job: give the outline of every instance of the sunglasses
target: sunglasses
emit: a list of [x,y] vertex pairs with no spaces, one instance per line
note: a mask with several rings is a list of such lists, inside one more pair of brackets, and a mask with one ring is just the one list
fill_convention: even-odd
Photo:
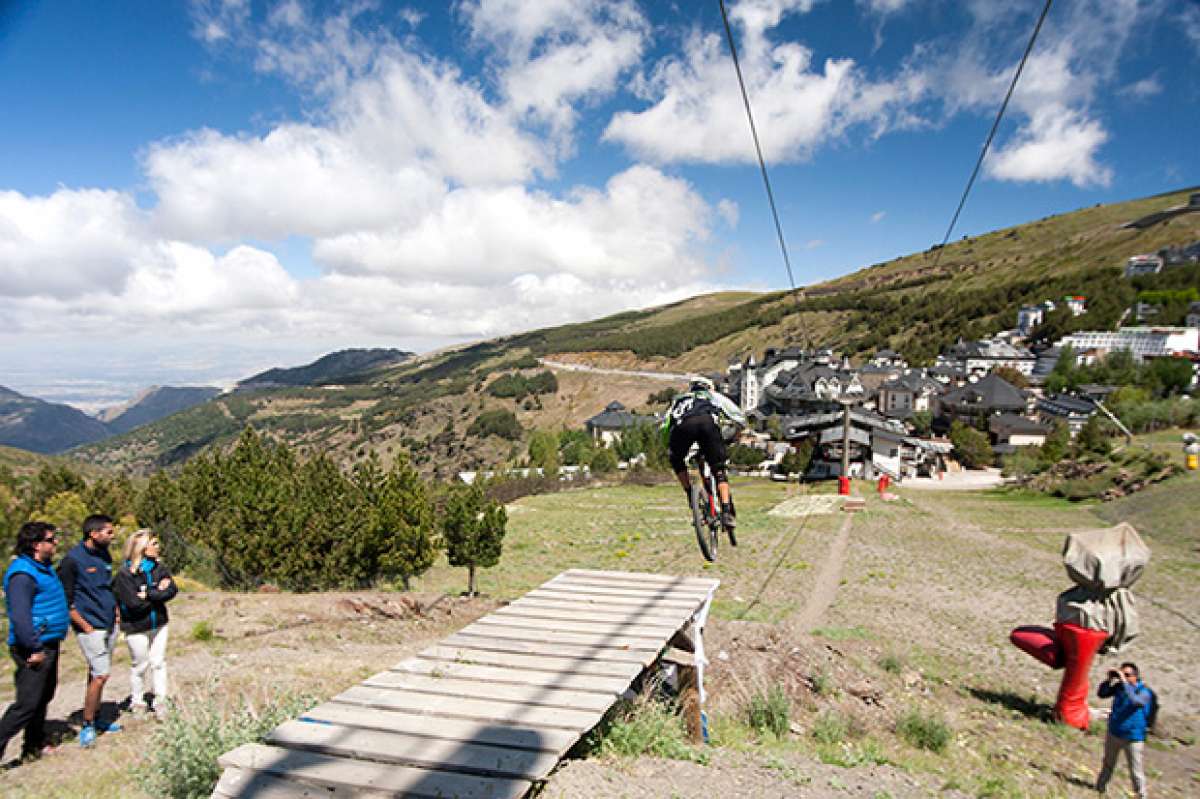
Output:
[[57,541],[56,536],[50,536],[43,539],[42,540],[43,543],[56,543]]

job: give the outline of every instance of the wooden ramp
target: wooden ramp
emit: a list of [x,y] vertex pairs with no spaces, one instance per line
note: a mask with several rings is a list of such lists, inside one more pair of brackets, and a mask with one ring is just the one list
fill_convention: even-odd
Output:
[[274,729],[264,744],[243,745],[219,758],[224,771],[213,798],[285,799],[295,797],[416,797],[501,799],[521,797],[549,773],[568,750],[593,727],[680,631],[691,631],[703,664],[702,629],[718,580],[640,573],[570,570],[427,649]]

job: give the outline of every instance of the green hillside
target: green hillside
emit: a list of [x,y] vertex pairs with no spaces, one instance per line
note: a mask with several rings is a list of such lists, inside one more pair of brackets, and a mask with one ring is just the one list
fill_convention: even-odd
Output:
[[1076,319],[1058,319],[1060,332],[1074,328],[1111,328],[1142,291],[1200,288],[1200,266],[1184,267],[1130,281],[1121,276],[1127,257],[1200,240],[1200,213],[1184,214],[1144,229],[1125,229],[1121,225],[1149,213],[1188,202],[1189,189],[1155,197],[1076,211],[949,244],[938,257],[936,250],[909,255],[804,289],[798,301],[784,293],[733,292],[695,297],[663,307],[623,313],[593,321],[538,330],[442,351],[332,385],[273,389],[227,395],[121,436],[77,449],[72,454],[91,462],[143,472],[180,462],[206,446],[227,444],[246,423],[279,436],[304,449],[327,451],[348,462],[375,450],[386,459],[408,450],[424,471],[447,474],[457,469],[491,466],[524,450],[523,442],[469,436],[466,431],[479,412],[500,409],[512,411],[526,430],[578,425],[623,390],[626,405],[644,404],[646,395],[664,384],[620,382],[606,375],[561,374],[558,392],[547,396],[511,398],[492,396],[488,381],[504,372],[536,373],[540,357],[667,371],[723,369],[729,359],[783,344],[830,346],[858,357],[887,345],[917,363],[927,362],[958,337],[976,338],[1013,326],[1019,306],[1078,293],[1089,297],[1089,313]]

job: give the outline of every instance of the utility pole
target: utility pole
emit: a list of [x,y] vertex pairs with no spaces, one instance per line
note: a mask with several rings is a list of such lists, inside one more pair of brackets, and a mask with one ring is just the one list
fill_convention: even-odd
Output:
[[849,478],[849,463],[851,420],[851,405],[849,399],[844,398],[839,400],[843,407],[843,425],[842,458],[841,473],[843,477]]

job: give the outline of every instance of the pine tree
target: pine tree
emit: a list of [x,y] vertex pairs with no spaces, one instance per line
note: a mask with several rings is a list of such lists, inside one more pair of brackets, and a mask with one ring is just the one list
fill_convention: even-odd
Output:
[[443,530],[449,563],[453,566],[464,566],[468,568],[468,595],[474,596],[476,592],[476,568],[481,567],[488,568],[499,563],[507,518],[503,505],[487,499],[479,484],[454,488],[448,499],[443,520]]
[[400,455],[379,484],[378,496],[371,517],[371,531],[379,547],[379,571],[381,576],[394,576],[399,577],[405,591],[409,589],[409,580],[426,572],[437,556],[436,524],[434,526],[433,509],[424,482],[407,457]]

